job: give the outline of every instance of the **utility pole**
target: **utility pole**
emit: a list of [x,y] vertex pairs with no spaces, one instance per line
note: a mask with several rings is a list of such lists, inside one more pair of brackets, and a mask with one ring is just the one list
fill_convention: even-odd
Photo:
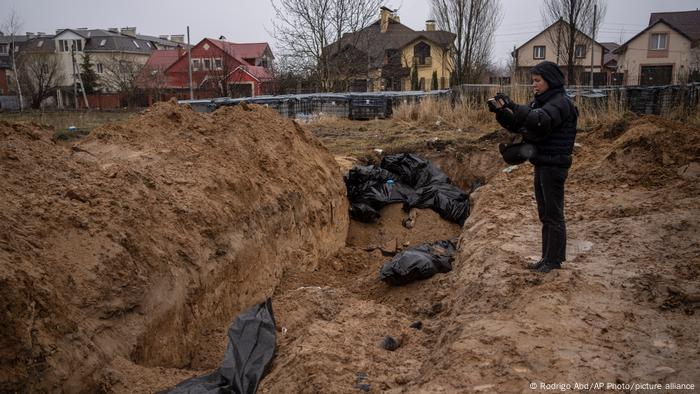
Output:
[[77,82],[77,78],[76,74],[77,74],[75,57],[74,50],[74,44],[73,44],[70,49],[71,53],[73,72],[73,76],[74,84],[73,82],[74,94],[74,106],[77,111],[78,108],[78,103]]
[[[80,73],[80,69],[75,58],[74,50],[75,44],[71,48],[71,55],[73,64],[74,74],[74,82],[77,76],[77,80],[80,84],[83,98],[86,109],[89,109],[89,104],[86,95],[84,84]],[[76,105],[76,109],[78,108],[77,101],[77,91],[75,96]]]
[[597,8],[597,4],[594,4],[594,8],[593,23],[592,31],[591,54],[591,60],[590,81],[590,85],[592,90],[594,83],[593,70],[594,72],[593,66],[594,68],[594,48],[595,42],[596,26]]
[[514,43],[513,47],[513,51],[512,53],[513,61],[511,71],[511,85],[514,85],[516,81],[516,77],[518,62],[518,55],[516,46]]
[[187,27],[187,34],[188,56],[188,70],[189,84],[190,100],[194,100],[194,97],[192,81],[192,62],[191,55],[190,34],[190,30],[188,25]]
[[16,47],[15,34],[14,29],[11,32],[11,49],[10,47],[11,54],[12,68],[15,80],[15,82],[19,98],[19,107],[21,113],[23,110],[23,97],[18,75],[19,71],[17,68],[16,57],[15,58],[16,51]]

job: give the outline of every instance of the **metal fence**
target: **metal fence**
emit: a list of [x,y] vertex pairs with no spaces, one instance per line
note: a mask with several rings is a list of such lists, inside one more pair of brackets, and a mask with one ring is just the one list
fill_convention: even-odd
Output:
[[[8,111],[15,111],[20,109],[20,102],[18,96],[0,96],[0,110]],[[28,108],[28,101],[26,96],[23,101],[25,108]]]
[[[567,86],[567,94],[578,101],[595,106],[606,107],[610,100],[618,100],[617,108],[624,109],[641,114],[652,114],[661,115],[668,114],[681,109],[693,110],[697,107],[700,94],[700,83],[696,82],[683,85],[649,86],[610,86],[590,89],[590,86]],[[479,103],[483,103],[497,92],[501,92],[516,97],[525,97],[532,99],[531,89],[529,85],[462,85],[454,88],[456,98]]]
[[[498,91],[526,100],[532,98],[529,85],[460,85],[451,90],[388,92],[358,93],[324,93],[272,96],[262,96],[251,98],[218,98],[203,100],[181,100],[180,104],[188,104],[200,112],[211,112],[222,106],[234,106],[243,102],[262,105],[275,109],[283,116],[293,118],[301,118],[326,115],[354,119],[390,118],[394,108],[404,104],[417,103],[427,98],[457,100],[468,100],[477,104],[483,104]],[[578,102],[601,107],[607,106],[610,100],[619,100],[616,107],[642,114],[667,114],[682,108],[696,109],[700,95],[700,82],[684,85],[656,86],[638,86],[630,87],[614,86],[591,89],[587,86],[572,86],[567,88],[567,94]]]
[[294,95],[268,96],[262,96],[250,98],[217,98],[206,100],[182,100],[178,103],[190,105],[195,111],[204,112],[211,112],[222,106],[234,106],[242,102],[261,105],[277,110],[282,116],[293,118],[302,118],[312,116],[324,115],[354,119],[388,118],[392,115],[393,109],[402,104],[414,103],[430,97],[439,99],[452,97],[454,91],[448,90],[440,90],[427,92],[417,91],[393,92],[356,93],[321,93]]

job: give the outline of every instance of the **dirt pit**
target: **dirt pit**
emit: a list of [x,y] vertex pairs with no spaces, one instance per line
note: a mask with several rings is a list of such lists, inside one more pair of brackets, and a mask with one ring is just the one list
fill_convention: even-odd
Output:
[[342,176],[332,156],[305,129],[265,108],[225,108],[207,116],[173,103],[159,104],[126,122],[99,127],[85,140],[68,144],[52,141],[51,131],[34,124],[0,123],[0,191],[0,288],[2,313],[0,363],[0,392],[79,392],[110,391],[121,386],[120,380],[126,373],[124,362],[145,367],[204,369],[217,365],[219,338],[209,334],[226,328],[233,315],[273,293],[288,265],[312,269],[322,259],[344,246],[348,227],[347,204]]
[[[276,297],[278,321],[288,329],[279,340],[278,355],[260,390],[264,392],[427,392],[530,392],[530,382],[604,382],[612,384],[646,382],[694,384],[700,382],[697,329],[700,293],[698,232],[700,197],[697,180],[699,129],[653,117],[630,118],[618,135],[610,137],[607,126],[579,135],[573,166],[568,179],[566,211],[569,235],[565,267],[546,275],[528,272],[526,264],[539,257],[540,231],[532,187],[532,168],[528,163],[503,172],[507,166],[494,159],[499,132],[465,146],[436,152],[425,149],[415,152],[431,159],[465,188],[481,175],[489,182],[472,194],[473,212],[460,232],[459,252],[452,272],[404,287],[392,288],[379,283],[376,274],[385,258],[379,250],[365,247],[407,237],[398,223],[408,215],[397,206],[385,207],[387,222],[373,226],[350,224],[349,245],[354,243],[314,272],[288,273]],[[388,334],[401,344],[395,351],[386,351],[379,343]],[[450,233],[443,223],[430,229]],[[465,171],[467,161],[480,172]],[[409,327],[420,320],[421,330]]]
[[[0,248],[2,254],[3,338],[21,337],[21,345],[3,342],[2,361],[2,389],[17,390],[21,382],[35,382],[29,391],[89,391],[153,393],[215,368],[223,357],[227,325],[239,310],[272,295],[278,329],[277,354],[259,392],[385,392],[529,392],[530,382],[700,383],[697,328],[700,293],[699,194],[699,129],[649,116],[580,134],[567,186],[568,254],[563,269],[544,275],[527,271],[526,262],[539,257],[540,232],[532,187],[532,167],[526,163],[505,172],[495,146],[504,132],[488,133],[438,147],[413,141],[410,151],[433,161],[466,191],[481,182],[472,196],[472,213],[462,228],[443,221],[431,210],[417,210],[413,228],[402,225],[412,215],[397,204],[384,207],[381,220],[374,226],[348,221],[342,174],[330,153],[346,168],[370,158],[356,159],[341,151],[326,152],[308,132],[259,108],[248,113],[236,108],[205,116],[163,105],[126,127],[108,128],[75,145],[53,144],[38,125],[2,125],[3,149],[0,155],[4,176]],[[453,271],[402,287],[389,287],[378,280],[379,269],[394,251],[420,243],[459,236],[459,246]],[[91,255],[83,249],[115,230],[124,259],[74,258]],[[292,141],[294,156],[285,142],[267,151],[281,129]],[[386,336],[394,338],[399,347],[392,352],[379,345]],[[232,247],[246,240],[256,253]],[[237,133],[216,134],[234,124]],[[310,177],[284,176],[288,174],[318,174]],[[174,213],[156,211],[164,204]],[[67,360],[73,371],[59,368]],[[171,333],[161,343],[159,333]],[[263,261],[272,265],[258,272]]]

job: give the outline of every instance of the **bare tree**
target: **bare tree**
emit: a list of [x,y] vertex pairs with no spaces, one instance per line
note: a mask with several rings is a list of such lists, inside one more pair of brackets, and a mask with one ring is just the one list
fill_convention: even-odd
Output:
[[291,55],[282,55],[275,60],[274,73],[274,80],[276,81],[275,94],[299,94],[312,91],[316,92],[320,90],[318,84],[318,80],[315,76],[312,70],[300,66],[296,57]]
[[277,19],[273,24],[273,35],[281,47],[283,55],[296,57],[296,66],[302,68],[304,73],[314,73],[319,79],[322,89],[327,90],[331,87],[328,80],[329,73],[328,56],[324,48],[335,42],[339,45],[343,34],[355,32],[364,28],[372,21],[372,17],[380,7],[382,0],[271,0]]
[[139,78],[139,85],[146,89],[154,102],[162,100],[162,97],[166,90],[167,82],[164,68],[147,65],[145,65]]
[[128,107],[135,105],[142,91],[140,81],[144,72],[145,65],[135,61],[127,55],[117,55],[112,57],[107,61],[103,63],[104,67],[104,72],[101,78],[101,84],[107,91],[118,92],[126,99]]
[[20,18],[17,14],[14,8],[12,8],[2,28],[5,32],[11,36],[11,41],[10,50],[12,66],[15,79],[15,83],[19,99],[20,112],[23,110],[23,98],[21,86],[17,70],[16,51],[16,44],[15,37],[21,29],[23,24]]
[[551,25],[558,21],[564,22],[549,30],[550,41],[555,45],[557,52],[557,58],[561,58],[566,61],[567,69],[567,78],[570,84],[577,80],[575,72],[577,63],[576,50],[576,45],[587,45],[587,41],[579,32],[593,36],[597,31],[607,10],[605,0],[544,0],[542,11],[542,17],[545,25]]
[[29,95],[31,99],[31,107],[35,109],[39,109],[43,101],[53,95],[64,78],[58,58],[52,53],[44,53],[22,52],[17,58],[17,66],[15,74],[18,75],[18,86],[22,86]]
[[489,65],[492,53],[494,32],[501,22],[502,16],[500,1],[496,0],[431,0],[431,12],[439,29],[456,33],[455,56],[455,68],[453,82],[457,84],[468,83],[477,83]]

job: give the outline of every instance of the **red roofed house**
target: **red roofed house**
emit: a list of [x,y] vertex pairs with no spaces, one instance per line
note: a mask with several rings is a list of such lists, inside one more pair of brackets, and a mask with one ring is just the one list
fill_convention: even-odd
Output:
[[[207,98],[219,96],[240,97],[254,97],[265,93],[274,79],[271,69],[273,57],[271,49],[267,43],[252,43],[238,44],[214,39],[206,38],[191,48],[192,82],[196,98]],[[186,50],[169,50],[167,51],[154,51],[146,66],[146,76],[144,84],[149,88],[174,92],[180,98],[189,98],[188,56]]]

